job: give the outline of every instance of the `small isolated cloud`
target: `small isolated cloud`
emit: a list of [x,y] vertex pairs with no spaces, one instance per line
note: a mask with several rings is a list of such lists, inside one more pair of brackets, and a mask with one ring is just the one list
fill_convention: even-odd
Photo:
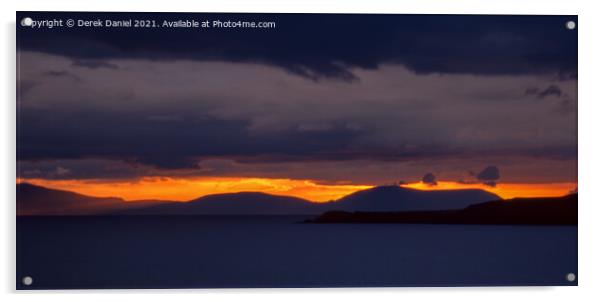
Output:
[[423,176],[422,181],[423,183],[428,185],[431,186],[436,186],[437,184],[436,176],[432,173],[429,172]]
[[476,175],[477,179],[487,186],[495,187],[496,186],[496,182],[500,177],[499,169],[495,166],[488,166]]

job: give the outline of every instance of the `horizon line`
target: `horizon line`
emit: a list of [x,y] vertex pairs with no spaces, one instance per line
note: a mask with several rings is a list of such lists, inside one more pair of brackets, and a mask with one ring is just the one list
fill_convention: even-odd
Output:
[[[507,200],[515,198],[550,197],[561,197],[576,193],[576,183],[552,183],[552,185],[574,186],[574,190],[555,190],[564,193],[548,194],[531,194],[504,196],[495,192],[495,186],[488,190],[477,184],[465,184],[441,181],[436,185],[428,185],[420,182],[401,184],[365,185],[360,188],[351,191],[336,198],[325,200],[313,200],[297,194],[291,194],[283,191],[281,192],[266,190],[238,190],[207,192],[206,194],[200,193],[191,198],[185,199],[181,199],[154,197],[128,199],[118,194],[105,193],[90,191],[92,194],[85,190],[85,186],[78,188],[70,188],[63,186],[58,186],[41,184],[34,179],[33,181],[17,178],[16,185],[25,184],[52,190],[62,191],[81,195],[94,198],[115,198],[130,203],[154,201],[159,202],[174,202],[181,203],[192,202],[205,197],[219,195],[249,193],[256,193],[276,196],[296,198],[313,203],[326,203],[335,202],[357,192],[382,187],[396,187],[411,190],[427,192],[428,191],[447,191],[470,190],[479,190],[487,192],[497,196],[499,200]],[[497,186],[536,186],[542,184],[506,183],[501,183]]]

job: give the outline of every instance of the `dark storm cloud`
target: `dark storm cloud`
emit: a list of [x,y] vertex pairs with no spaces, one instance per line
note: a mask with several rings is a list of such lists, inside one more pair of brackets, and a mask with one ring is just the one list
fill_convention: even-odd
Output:
[[[171,115],[159,116],[148,116],[145,112],[125,113],[90,111],[82,110],[63,112],[45,109],[26,109],[20,115],[19,140],[17,151],[20,160],[29,161],[98,158],[124,161],[132,165],[142,164],[163,169],[201,169],[198,164],[201,159],[215,157],[230,158],[241,164],[263,164],[288,162],[343,161],[366,159],[387,162],[404,161],[428,158],[443,158],[455,155],[462,151],[441,145],[428,145],[406,149],[390,150],[376,146],[358,147],[356,141],[359,137],[371,134],[357,129],[351,129],[342,124],[309,132],[305,127],[290,127],[267,133],[255,133],[249,130],[250,120],[225,120],[212,117],[201,117],[183,114],[177,117]],[[94,175],[107,175],[98,170]]]
[[[564,25],[568,19],[576,20],[576,16],[501,16],[433,15],[356,15],[308,14],[181,14],[111,13],[111,19],[136,19],[177,20],[181,19],[212,20],[271,21],[276,23],[276,29],[176,29],[156,28],[150,29],[72,28],[34,29],[18,26],[18,49],[68,56],[79,62],[101,62],[105,59],[143,59],[164,60],[187,59],[206,61],[251,62],[277,66],[295,74],[315,80],[322,78],[336,78],[348,81],[357,79],[351,68],[374,69],[385,63],[399,63],[418,73],[517,74],[551,73],[563,78],[576,76],[577,30],[568,31]],[[28,12],[16,14],[18,19],[26,15],[35,19],[60,18],[89,19],[105,19],[108,13],[50,13]]]
[[[425,171],[436,171],[441,179],[449,179],[446,166],[434,164],[434,160],[462,160],[448,166],[476,171],[490,162],[500,163],[508,180],[509,168],[518,157],[548,164],[554,172],[566,168],[549,160],[576,160],[576,32],[564,29],[566,17],[522,16],[260,15],[165,15],[160,18],[231,19],[277,22],[277,29],[100,29],[56,28],[52,30],[19,27],[17,35],[20,60],[18,132],[18,162],[31,164],[27,172],[54,179],[133,176],[188,169],[213,175],[304,177],[334,182],[352,177],[365,183],[420,178]],[[104,171],[82,162],[101,161],[121,162],[120,168]],[[68,14],[71,18],[104,19],[105,14]],[[148,16],[144,14],[115,14],[112,19]],[[350,160],[363,161],[362,169],[351,170]],[[227,160],[228,165],[207,166],[211,160]],[[35,13],[27,14],[35,18],[66,15]],[[422,160],[431,164],[418,167],[403,166]],[[489,159],[492,155],[507,159],[509,163]],[[496,180],[484,179],[478,181],[493,184]],[[545,101],[531,101],[541,94]],[[523,170],[512,175],[527,175]],[[327,171],[317,169],[328,165]]]
[[432,173],[428,172],[430,173],[425,174],[422,179],[422,183],[426,184],[430,186],[436,186],[437,184],[436,176]]
[[[70,58],[24,51],[21,55],[21,81],[40,83],[27,89],[27,94],[19,99],[18,155],[20,160],[34,161],[64,159],[111,159],[169,169],[198,169],[198,161],[208,158],[229,158],[241,163],[263,163],[362,160],[392,162],[477,156],[529,156],[545,158],[575,159],[574,115],[554,115],[547,112],[558,105],[551,102],[523,102],[525,87],[545,87],[550,79],[540,76],[495,76],[479,77],[463,75],[417,75],[399,65],[384,65],[377,70],[357,72],[362,81],[351,84],[329,81],[314,82],[288,74],[277,68],[254,64],[185,61],[163,62],[143,60],[115,60],[106,62],[119,68],[80,68]],[[497,93],[503,96],[495,107],[482,97]],[[569,82],[557,84],[570,94],[574,85]],[[83,80],[74,83],[67,75],[71,74]],[[541,127],[555,131],[540,132]],[[64,71],[49,77],[52,71]],[[525,140],[525,135],[534,139]]]
[[261,155],[268,155],[268,159],[257,159],[263,161],[303,160],[307,158],[340,160],[353,157],[359,157],[363,154],[345,154],[345,149],[356,135],[357,131],[336,127],[326,131],[308,133],[294,129],[285,129],[276,134],[265,136],[255,136],[248,131],[248,121],[240,120],[223,120],[207,117],[187,116],[181,119],[150,119],[145,113],[129,113],[125,114],[87,111],[67,112],[58,112],[29,109],[20,114],[19,141],[17,151],[21,160],[101,158],[124,160],[132,164],[140,163],[168,169],[186,168],[195,169],[200,158],[213,156],[250,157]]
[[489,186],[494,187],[496,186],[496,182],[500,177],[500,173],[498,167],[494,166],[488,166],[485,168],[480,172],[476,175],[476,178],[484,184]]

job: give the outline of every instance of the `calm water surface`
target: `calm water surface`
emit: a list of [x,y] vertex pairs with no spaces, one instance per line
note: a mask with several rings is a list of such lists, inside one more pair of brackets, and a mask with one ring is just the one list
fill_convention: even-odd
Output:
[[[287,216],[273,217],[171,217],[17,217],[17,287],[21,289],[84,288],[283,287],[400,286],[534,285],[577,285],[565,280],[567,272],[577,273],[577,227],[553,226],[408,225],[404,224],[300,224],[305,217]],[[32,286],[23,286],[20,282],[24,276],[32,276]]]

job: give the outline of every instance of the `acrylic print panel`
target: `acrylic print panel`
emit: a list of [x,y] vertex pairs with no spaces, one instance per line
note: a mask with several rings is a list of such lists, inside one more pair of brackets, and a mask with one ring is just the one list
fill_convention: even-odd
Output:
[[442,286],[577,285],[577,16],[264,14],[19,12],[17,16],[17,161],[17,289]]

